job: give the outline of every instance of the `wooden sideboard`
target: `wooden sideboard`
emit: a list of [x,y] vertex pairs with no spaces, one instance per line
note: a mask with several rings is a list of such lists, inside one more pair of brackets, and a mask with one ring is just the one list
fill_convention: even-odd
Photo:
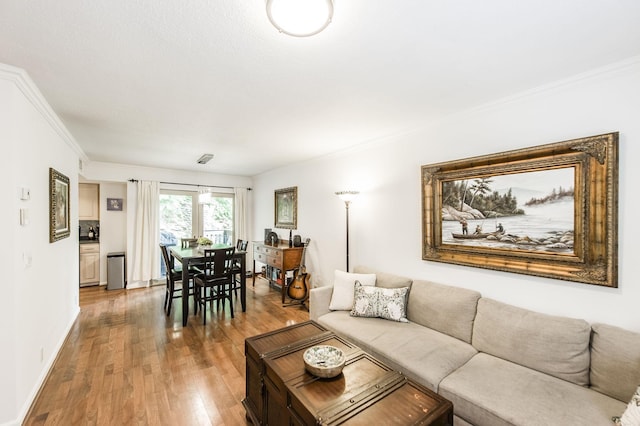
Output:
[[282,298],[283,305],[285,301],[286,285],[286,272],[300,267],[303,247],[289,247],[287,243],[280,242],[275,246],[269,245],[255,240],[253,243],[254,250],[253,267],[254,272],[253,279],[254,286],[255,282],[256,261],[266,265],[266,272],[265,277],[271,284],[281,288]]

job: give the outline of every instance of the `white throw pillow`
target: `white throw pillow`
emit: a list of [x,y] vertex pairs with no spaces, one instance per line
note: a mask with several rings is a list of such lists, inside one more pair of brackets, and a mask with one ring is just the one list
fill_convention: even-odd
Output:
[[333,291],[329,308],[331,310],[350,310],[353,308],[354,298],[354,290],[355,282],[358,281],[365,286],[375,286],[376,280],[376,274],[364,274],[350,273],[338,270],[335,269]]
[[623,413],[621,417],[615,417],[612,419],[616,425],[623,426],[636,426],[640,425],[640,385],[636,390],[624,413]]

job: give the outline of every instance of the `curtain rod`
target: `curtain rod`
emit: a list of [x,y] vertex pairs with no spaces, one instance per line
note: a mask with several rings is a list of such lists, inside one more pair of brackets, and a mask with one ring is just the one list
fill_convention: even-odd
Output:
[[[201,187],[208,188],[217,188],[234,189],[234,187],[227,186],[209,185],[191,184],[187,183],[171,182],[161,181],[158,183],[165,184],[177,185],[190,186],[195,186],[199,188]],[[138,180],[136,179],[130,179],[127,181],[132,182],[138,182]],[[251,192],[252,188],[251,188],[244,188]]]

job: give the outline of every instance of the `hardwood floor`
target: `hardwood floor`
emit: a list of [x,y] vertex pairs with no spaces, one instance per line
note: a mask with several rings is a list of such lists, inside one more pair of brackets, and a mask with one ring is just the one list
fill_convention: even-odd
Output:
[[169,318],[163,310],[164,286],[143,289],[106,291],[103,287],[80,288],[81,311],[24,425],[101,425],[130,424],[157,425],[248,425],[241,401],[245,395],[245,371],[244,338],[309,319],[308,312],[301,306],[281,307],[280,292],[269,288],[265,280],[257,278],[255,288],[248,283],[246,313],[242,313],[239,301],[234,306],[235,319],[231,319],[228,311],[208,313],[207,324],[203,327],[201,315],[190,314],[188,325],[182,328],[180,302],[177,298]]

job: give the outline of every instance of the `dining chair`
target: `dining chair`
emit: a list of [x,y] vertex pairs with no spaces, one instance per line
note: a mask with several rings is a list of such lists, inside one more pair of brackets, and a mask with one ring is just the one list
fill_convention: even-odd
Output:
[[225,307],[225,301],[229,299],[231,319],[234,317],[231,289],[233,285],[233,258],[235,251],[235,246],[230,248],[214,249],[208,249],[204,251],[204,268],[202,273],[195,276],[195,297],[197,306],[202,310],[203,320],[203,324],[206,324],[206,305],[209,304],[211,309],[213,309],[213,302],[216,301],[216,308],[219,309],[221,301],[223,311]]
[[[232,290],[237,298],[237,292],[241,287],[241,279],[242,269],[240,260],[235,259],[233,265],[233,283]],[[236,251],[242,251],[246,252],[248,245],[248,240],[243,240],[239,239],[236,246]]]
[[[180,298],[182,297],[182,285],[177,286],[176,283],[182,281],[182,269],[174,266],[166,245],[160,244],[160,247],[165,265],[166,271],[166,288],[164,304],[164,308],[168,317],[170,313],[173,299]],[[193,278],[195,274],[192,272],[189,273],[189,291],[186,297],[194,295]]]
[[[181,238],[181,249],[192,248],[198,248],[198,238]],[[194,272],[194,273],[198,273],[202,272],[203,268],[203,262],[195,261],[190,264],[191,268]]]
[[181,238],[181,248],[187,248],[196,247],[197,245],[197,238]]

